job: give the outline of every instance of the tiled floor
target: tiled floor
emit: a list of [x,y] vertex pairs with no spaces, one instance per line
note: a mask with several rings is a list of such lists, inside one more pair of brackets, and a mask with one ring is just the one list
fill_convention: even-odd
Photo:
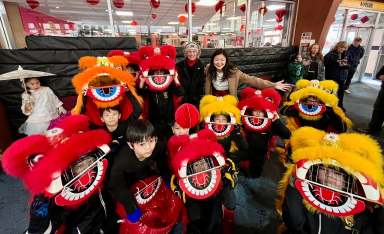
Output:
[[[279,223],[274,211],[274,201],[276,197],[276,185],[283,171],[282,167],[279,163],[277,158],[274,157],[265,164],[263,177],[259,179],[249,179],[241,178],[238,186],[236,190],[237,201],[236,224],[237,222],[236,233],[273,233]],[[28,211],[27,206],[28,195],[17,180],[8,177],[0,172],[0,234],[18,234],[22,232],[27,224]],[[365,127],[369,121],[372,110],[372,107],[378,91],[378,87],[370,84],[363,84],[359,83],[351,86],[352,93],[345,96],[345,106],[347,110],[347,114],[353,121],[356,127]],[[384,148],[384,142],[383,137],[378,139]]]

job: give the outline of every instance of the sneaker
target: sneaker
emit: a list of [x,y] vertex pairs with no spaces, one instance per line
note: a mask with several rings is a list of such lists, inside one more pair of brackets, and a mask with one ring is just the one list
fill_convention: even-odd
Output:
[[345,93],[350,94],[351,94],[351,92],[348,88],[346,91],[345,89]]

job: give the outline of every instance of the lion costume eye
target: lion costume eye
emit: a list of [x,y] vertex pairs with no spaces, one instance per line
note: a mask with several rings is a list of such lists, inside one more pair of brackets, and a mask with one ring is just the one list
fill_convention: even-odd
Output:
[[109,86],[97,88],[91,88],[90,90],[90,94],[92,98],[96,101],[102,102],[106,102],[114,100],[120,96],[124,94],[125,90],[123,86],[119,85],[115,85],[113,86]]

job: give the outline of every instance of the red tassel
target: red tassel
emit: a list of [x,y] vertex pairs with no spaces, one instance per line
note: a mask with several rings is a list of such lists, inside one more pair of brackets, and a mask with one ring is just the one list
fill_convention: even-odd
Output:
[[152,13],[151,16],[152,19],[156,19],[157,18],[157,14],[156,13]]
[[277,17],[282,18],[285,14],[286,16],[287,10],[283,9],[282,9],[278,10],[277,9],[275,13]]
[[275,18],[276,22],[278,22],[279,23],[283,21],[283,18],[279,17],[277,17]]
[[275,30],[279,31],[282,30],[283,30],[283,26],[281,25],[277,25],[275,28]]
[[245,3],[243,4],[239,7],[240,11],[242,11],[244,13],[246,10],[246,4]]
[[36,0],[28,0],[26,1],[30,8],[33,9],[37,8],[39,6],[39,2]]

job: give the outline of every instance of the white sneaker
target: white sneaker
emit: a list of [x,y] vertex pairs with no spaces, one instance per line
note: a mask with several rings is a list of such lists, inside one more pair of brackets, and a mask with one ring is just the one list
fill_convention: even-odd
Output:
[[345,93],[350,94],[351,94],[351,91],[347,90],[345,90]]

